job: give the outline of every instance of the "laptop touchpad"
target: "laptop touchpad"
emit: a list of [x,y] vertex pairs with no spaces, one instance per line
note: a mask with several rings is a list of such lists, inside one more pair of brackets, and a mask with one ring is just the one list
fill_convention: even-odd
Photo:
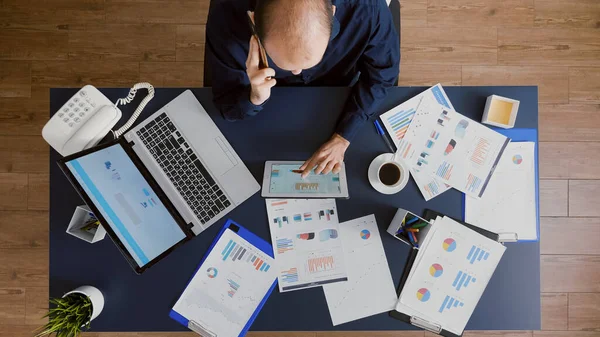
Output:
[[222,137],[219,136],[214,138],[210,145],[204,148],[204,151],[206,151],[206,156],[203,156],[204,160],[210,168],[215,176],[219,177],[226,173],[238,164],[238,162],[231,152],[229,146],[223,141]]

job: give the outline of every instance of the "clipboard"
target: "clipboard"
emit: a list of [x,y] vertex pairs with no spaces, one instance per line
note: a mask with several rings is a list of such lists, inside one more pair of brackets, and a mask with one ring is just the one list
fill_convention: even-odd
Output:
[[[187,288],[192,279],[193,279],[208,256],[212,251],[216,244],[228,228],[247,241],[255,247],[270,257],[274,258],[273,250],[271,244],[251,232],[237,223],[230,219],[223,225],[223,226],[218,234],[211,244],[192,276],[186,285]],[[188,319],[171,308],[169,317],[203,337],[217,337],[219,336],[201,324]],[[241,337],[245,335],[256,318],[277,284],[277,279],[276,277],[273,283],[242,330],[239,336]],[[181,294],[175,302],[179,301]]]
[[[511,141],[518,142],[534,142],[534,156],[535,160],[534,164],[535,174],[535,194],[536,216],[536,228],[537,240],[519,240],[517,233],[499,233],[499,242],[536,242],[540,240],[540,227],[539,184],[539,153],[538,149],[539,145],[537,129],[523,128],[504,129],[498,128],[491,128],[495,131],[511,139]],[[462,216],[465,220],[465,211],[466,196],[463,194],[463,212]]]
[[[427,331],[446,337],[461,337],[445,329],[440,324],[426,320],[417,316],[412,316],[395,310],[389,311],[389,316]],[[418,253],[418,249],[411,249],[397,289],[397,296],[400,297],[400,295],[412,268]],[[498,234],[489,231],[466,223],[462,221],[452,218],[452,219],[470,229],[492,240],[499,242],[499,238]],[[444,214],[428,209],[426,209],[423,214],[422,218],[428,221],[434,220],[437,216],[445,216]]]

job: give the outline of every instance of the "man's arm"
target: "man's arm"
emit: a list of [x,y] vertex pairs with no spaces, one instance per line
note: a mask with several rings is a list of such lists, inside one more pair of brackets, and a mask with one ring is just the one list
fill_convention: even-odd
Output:
[[316,174],[333,172],[337,173],[341,170],[345,152],[349,146],[351,141],[361,126],[372,116],[387,93],[388,89],[396,84],[396,79],[399,74],[399,64],[400,60],[399,39],[393,24],[392,16],[384,1],[379,1],[380,5],[374,8],[371,21],[372,29],[368,45],[359,60],[358,69],[361,73],[359,80],[356,85],[352,88],[352,92],[345,106],[345,114],[338,125],[334,134],[329,141],[322,145],[300,168],[303,172],[301,177],[306,177],[314,167]]
[[399,74],[400,52],[398,33],[396,32],[390,10],[386,6],[384,1],[380,1],[381,5],[374,8],[371,22],[373,27],[370,40],[363,54],[359,60],[358,69],[361,73],[359,80],[353,88],[350,96],[345,106],[345,115],[336,128],[336,133],[349,141],[353,139],[358,130],[375,112],[386,95],[389,88],[395,86]]
[[[210,63],[213,75],[212,79],[214,102],[226,120],[238,120],[255,115],[262,110],[262,105],[266,99],[262,99],[257,93],[261,93],[268,98],[271,87],[275,85],[275,79],[267,80],[267,78],[275,75],[273,69],[258,69],[258,50],[251,47],[257,43],[251,41],[247,46],[242,41],[247,35],[247,40],[251,40],[251,31],[241,28],[246,26],[230,23],[235,22],[246,22],[246,18],[231,17],[235,12],[233,8],[228,8],[220,4],[211,7],[207,24],[206,33],[207,39],[205,48],[210,51],[211,57],[204,61]],[[253,104],[251,96],[256,104]]]

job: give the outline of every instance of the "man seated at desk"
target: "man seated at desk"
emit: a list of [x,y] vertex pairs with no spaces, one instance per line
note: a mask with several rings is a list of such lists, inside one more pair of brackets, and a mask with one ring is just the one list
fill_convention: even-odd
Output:
[[[267,103],[274,85],[293,86],[303,85],[314,86],[352,86],[352,91],[345,105],[344,112],[331,138],[316,151],[301,168],[305,177],[314,167],[316,173],[340,172],[344,154],[358,130],[374,113],[390,87],[394,86],[399,72],[400,53],[398,36],[386,0],[212,0],[207,26],[207,47],[212,54],[211,62],[214,100],[224,117],[229,120],[241,120],[258,114]],[[259,42],[253,37],[248,15],[252,18],[260,42],[266,51],[269,68],[259,69]]]

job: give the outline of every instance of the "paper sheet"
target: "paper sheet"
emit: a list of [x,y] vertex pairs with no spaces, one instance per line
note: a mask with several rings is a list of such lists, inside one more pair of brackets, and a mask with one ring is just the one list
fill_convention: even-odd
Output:
[[227,228],[173,308],[177,312],[189,320],[195,321],[218,336],[229,337],[238,337],[258,306],[266,295],[276,278],[276,269],[274,265],[274,259],[253,246],[247,241]]
[[408,130],[398,147],[398,153],[401,159],[411,168],[417,169],[428,174],[432,177],[468,195],[476,197],[481,197],[506,146],[510,140],[506,137],[462,115],[435,102],[422,101]]
[[420,249],[414,264],[400,296],[396,310],[406,313],[405,307],[411,308],[412,314],[441,325],[445,329],[458,335],[462,333],[469,319],[499,262],[505,250],[504,246],[473,231],[449,218],[445,217],[436,221]]
[[346,269],[342,242],[338,235],[340,230],[335,199],[267,199],[266,204],[273,247],[278,267],[278,281],[280,292],[303,289],[347,280]]
[[470,197],[466,197],[465,208],[465,216],[466,222],[499,234],[503,237],[503,234],[516,233],[519,240],[538,240],[538,219],[537,215],[535,183],[535,142],[519,142],[509,144],[500,161],[483,197],[479,199]]
[[[453,110],[453,107],[441,84],[437,84],[418,95],[384,113],[380,117],[384,126],[397,148],[409,127],[412,120],[419,106],[423,102],[436,102]],[[451,188],[437,179],[427,174],[423,174],[417,170],[411,170],[411,173],[419,189],[427,201],[440,194]]]
[[324,291],[332,321],[334,326],[384,312],[393,310],[397,301],[397,296],[374,214],[349,221],[340,224],[340,237],[345,247],[345,260],[353,262],[347,265],[348,281],[323,286]]
[[404,136],[421,101],[429,101],[436,102],[445,106],[448,108],[453,109],[453,107],[441,84],[437,84],[405,102],[382,114],[380,116],[384,126],[396,146],[398,145]]

